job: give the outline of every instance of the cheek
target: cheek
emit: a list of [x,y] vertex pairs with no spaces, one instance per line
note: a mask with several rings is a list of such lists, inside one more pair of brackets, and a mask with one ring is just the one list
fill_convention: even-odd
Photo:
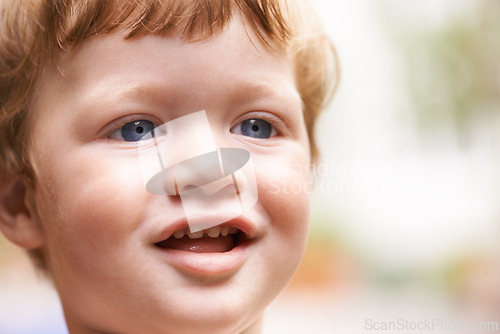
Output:
[[290,154],[265,161],[260,161],[260,167],[256,173],[259,186],[259,201],[265,207],[267,212],[271,219],[271,227],[281,239],[289,247],[299,250],[300,256],[306,243],[309,224],[310,200],[310,180],[308,172],[309,160],[305,154]]
[[81,271],[90,270],[97,265],[100,259],[104,259],[129,240],[128,236],[136,229],[143,211],[138,208],[144,207],[144,187],[137,168],[124,159],[102,159],[87,156],[80,158],[77,154],[65,158],[61,157],[45,162],[53,167],[50,173],[39,174],[37,206],[47,237],[47,247],[54,263]]
[[262,239],[265,250],[265,255],[259,257],[256,267],[261,268],[260,272],[267,291],[274,291],[278,293],[290,279],[297,268],[304,253],[307,241],[309,224],[310,197],[307,187],[309,180],[308,173],[302,173],[303,170],[307,171],[309,160],[305,150],[283,150],[283,154],[272,156],[254,158],[258,188],[258,202],[268,215],[269,219],[267,226],[266,233]]

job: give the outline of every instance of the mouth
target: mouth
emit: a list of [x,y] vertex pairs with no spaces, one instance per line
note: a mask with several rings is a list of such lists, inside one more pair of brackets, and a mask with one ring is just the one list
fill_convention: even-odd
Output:
[[[156,239],[153,244],[163,260],[183,273],[191,275],[201,275],[204,279],[208,275],[212,277],[225,276],[238,271],[243,265],[256,243],[262,236],[262,230],[255,223],[243,216],[240,216],[222,224],[192,233],[186,220],[181,220],[169,225]],[[214,217],[207,216],[201,219],[207,222],[213,221]]]
[[159,242],[155,243],[156,246],[163,249],[179,250],[180,251],[196,253],[224,253],[232,251],[235,248],[245,243],[249,240],[248,236],[238,228],[225,225],[218,225],[204,230],[192,233],[190,232],[189,228],[183,228],[176,231],[167,238]]

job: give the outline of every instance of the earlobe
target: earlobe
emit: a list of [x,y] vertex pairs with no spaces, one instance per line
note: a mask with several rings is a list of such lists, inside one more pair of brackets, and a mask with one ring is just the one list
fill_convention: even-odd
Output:
[[35,218],[35,215],[31,212],[26,204],[26,189],[24,184],[19,180],[0,183],[0,229],[7,239],[19,246],[26,249],[35,249],[41,247],[44,243],[44,238],[42,230]]

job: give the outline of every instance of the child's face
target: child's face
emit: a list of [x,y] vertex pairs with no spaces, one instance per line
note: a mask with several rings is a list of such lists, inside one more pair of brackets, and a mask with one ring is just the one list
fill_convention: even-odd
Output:
[[[48,70],[41,81],[30,120],[31,156],[37,176],[34,196],[38,214],[33,216],[43,227],[45,242],[43,250],[62,301],[70,329],[79,332],[82,328],[119,333],[212,333],[240,332],[252,326],[260,317],[264,309],[285,285],[298,265],[306,243],[309,213],[309,198],[305,188],[308,178],[303,172],[310,161],[309,146],[301,108],[301,101],[294,82],[293,64],[285,55],[262,47],[237,16],[223,33],[203,42],[189,43],[177,39],[149,35],[127,41],[117,32],[87,40],[80,46],[63,55],[59,65],[63,76],[56,69]],[[156,244],[181,228],[178,224],[185,219],[182,203],[177,196],[157,196],[146,191],[139,169],[137,143],[125,141],[122,135],[134,121],[143,120],[141,124],[156,126],[199,110],[205,110],[218,146],[242,148],[251,153],[258,189],[258,202],[232,224],[248,233],[246,242],[228,245],[227,237],[209,241],[211,247],[223,247],[221,252],[196,253],[186,249],[198,243],[186,237],[176,247],[185,250],[163,249]],[[261,119],[274,126],[271,132],[261,120],[261,131],[249,126],[249,119]]]

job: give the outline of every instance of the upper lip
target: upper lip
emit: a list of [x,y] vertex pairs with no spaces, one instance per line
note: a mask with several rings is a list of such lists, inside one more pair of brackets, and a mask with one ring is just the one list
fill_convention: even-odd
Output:
[[[259,232],[257,226],[243,215],[242,215],[220,224],[211,226],[209,227],[219,226],[223,226],[232,227],[237,229],[244,233],[247,239],[252,239],[257,237]],[[173,235],[177,231],[187,228],[189,229],[189,225],[186,219],[184,218],[168,225],[167,227],[163,229],[156,239],[154,243],[158,243],[167,239]],[[206,219],[209,220],[214,220],[212,219]]]

